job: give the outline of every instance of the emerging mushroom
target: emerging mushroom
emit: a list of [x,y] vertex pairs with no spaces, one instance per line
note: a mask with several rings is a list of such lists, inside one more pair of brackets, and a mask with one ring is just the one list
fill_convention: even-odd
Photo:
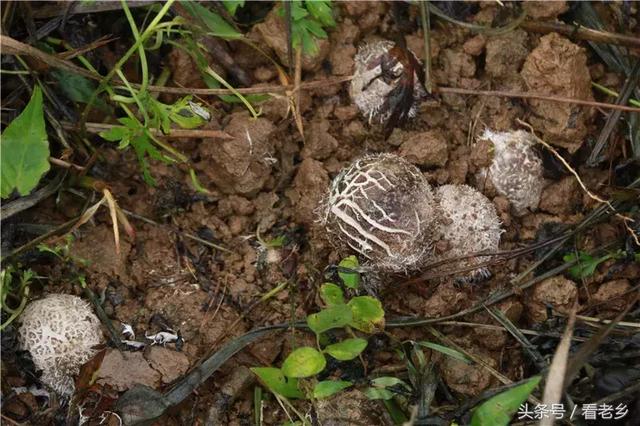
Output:
[[321,204],[321,222],[331,234],[336,237],[337,242],[350,247],[368,260],[368,264],[372,269],[384,271],[403,272],[418,269],[431,254],[435,217],[434,201],[431,187],[418,168],[396,155],[382,153],[365,156],[356,160],[337,175],[331,184],[329,192]]
[[[444,185],[436,189],[435,198],[438,203],[441,217],[440,230],[441,235],[448,244],[448,250],[439,256],[439,260],[475,254],[481,252],[491,252],[497,250],[502,232],[500,221],[492,202],[476,189],[466,185]],[[474,257],[445,264],[438,269],[460,269],[472,267],[487,261],[490,257]],[[490,276],[489,271],[485,268],[479,268],[456,277],[463,282],[486,278]]]
[[407,119],[416,115],[420,101],[426,98],[427,94],[425,88],[420,64],[414,53],[405,47],[389,41],[379,41],[361,46],[355,57],[355,72],[351,81],[350,94],[352,99],[362,114],[367,118],[370,123],[374,121],[385,124],[385,138],[389,135],[394,127],[401,126],[405,123]]
[[542,161],[534,149],[535,142],[529,133],[521,130],[506,132],[493,132],[487,129],[480,139],[488,140],[494,144],[494,154],[492,163],[488,171],[488,176],[498,192],[509,200],[518,216],[527,213],[528,209],[534,209],[538,206],[544,185]]
[[29,351],[37,369],[42,370],[41,381],[64,397],[72,395],[75,389],[74,378],[82,365],[98,352],[93,348],[103,342],[103,336],[99,321],[86,301],[76,296],[63,294],[51,294],[44,298],[30,303],[19,318],[21,323],[18,333],[19,342],[21,349]]

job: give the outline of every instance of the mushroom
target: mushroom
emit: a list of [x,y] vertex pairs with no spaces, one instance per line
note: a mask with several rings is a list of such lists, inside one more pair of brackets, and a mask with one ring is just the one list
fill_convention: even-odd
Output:
[[419,169],[402,158],[395,155],[383,153],[365,156],[356,160],[337,175],[331,184],[328,195],[324,198],[320,208],[321,216],[320,221],[335,238],[338,245],[350,247],[366,259],[365,263],[373,269],[382,271],[403,272],[419,269],[432,252],[435,213],[433,195],[430,185]]
[[[438,260],[461,257],[478,253],[496,251],[499,245],[500,237],[503,232],[500,221],[493,203],[477,190],[467,185],[444,185],[436,189],[435,198],[438,203],[440,222],[440,234],[447,243],[448,250],[438,256]],[[436,269],[459,269],[472,267],[486,261],[489,257],[473,257],[466,259],[460,260]],[[490,275],[488,269],[480,267],[457,277],[460,281],[471,281],[482,278],[486,278]]]
[[19,318],[21,324],[18,331],[19,344],[21,349],[29,351],[37,369],[42,371],[41,382],[65,397],[72,395],[75,388],[73,376],[78,374],[80,367],[95,355],[97,351],[94,347],[103,343],[103,334],[100,326],[100,322],[87,302],[77,296],[62,294],[51,294],[42,299],[29,303]]
[[505,132],[494,132],[487,129],[479,139],[488,140],[492,143],[494,148],[493,159],[488,171],[488,176],[498,192],[509,200],[514,208],[514,212],[520,216],[526,214],[528,210],[537,208],[539,203],[544,185],[542,161],[534,149],[535,141],[530,134],[522,130]]

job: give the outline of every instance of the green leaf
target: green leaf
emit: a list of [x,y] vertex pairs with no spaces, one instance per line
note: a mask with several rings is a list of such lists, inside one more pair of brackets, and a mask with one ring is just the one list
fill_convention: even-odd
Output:
[[369,296],[358,296],[350,300],[347,305],[351,307],[353,318],[350,325],[359,330],[368,333],[372,333],[378,329],[384,329],[384,311],[381,303],[379,300]]
[[[338,274],[344,283],[348,288],[357,289],[360,283],[360,274],[356,271],[360,267],[357,257],[352,255],[345,258],[338,264],[339,268],[344,268],[347,271],[342,271],[339,269]],[[348,271],[353,269],[353,272]]]
[[324,351],[336,359],[342,361],[350,360],[355,358],[366,348],[368,343],[367,340],[360,338],[350,338],[335,344],[330,345],[325,348]]
[[260,380],[271,392],[276,393],[287,398],[304,398],[304,394],[298,389],[298,381],[294,378],[287,379],[283,374],[281,370],[277,368],[267,367],[255,367],[250,370],[259,377]]
[[295,378],[304,378],[312,376],[320,372],[325,368],[326,362],[325,358],[322,353],[311,347],[301,347],[290,353],[283,363],[282,368],[282,372],[285,376]]
[[471,421],[471,426],[507,426],[512,416],[525,401],[538,384],[541,378],[540,376],[535,376],[526,382],[499,394],[487,400],[474,410]]
[[238,7],[243,7],[245,3],[245,0],[222,0],[223,5],[232,16],[235,16],[236,11]]
[[206,25],[209,35],[226,39],[238,39],[243,37],[243,34],[236,31],[234,27],[224,20],[221,16],[207,8],[194,1],[180,1],[181,5],[195,18],[195,22],[202,22]]
[[333,283],[324,283],[320,289],[320,296],[323,301],[327,306],[339,305],[345,303],[342,289],[337,285]]
[[599,264],[615,256],[611,254],[603,256],[599,258],[595,258],[587,253],[583,252],[579,252],[577,258],[574,252],[563,256],[563,260],[566,262],[572,262],[577,260],[577,264],[569,268],[568,272],[573,279],[583,279],[594,274],[595,271]]
[[325,39],[329,36],[327,34],[322,27],[318,22],[311,20],[305,20],[304,25],[308,32],[319,38],[321,38]]
[[314,0],[310,1],[305,1],[305,5],[307,9],[311,14],[315,18],[319,20],[324,26],[330,27],[334,27],[336,23],[333,17],[331,5],[331,1]]
[[21,196],[29,194],[37,185],[41,178],[49,169],[49,145],[44,121],[42,91],[39,86],[35,86],[30,101],[20,115],[7,126],[2,134],[0,144],[1,172],[0,194],[2,198],[8,198],[16,188]]
[[467,364],[471,364],[471,360],[469,359],[463,354],[458,351],[442,345],[437,344],[432,342],[424,341],[417,342],[417,344],[423,347],[435,350],[453,358],[461,361]]
[[316,384],[313,391],[313,398],[319,399],[326,398],[340,391],[353,385],[353,383],[348,381],[321,381]]
[[108,141],[114,142],[119,141],[125,138],[129,133],[128,129],[123,126],[117,126],[101,132],[100,131],[99,136]]
[[352,309],[346,305],[342,304],[340,305],[335,305],[324,309],[317,313],[309,315],[307,318],[307,323],[311,330],[318,334],[319,334],[330,329],[344,327],[352,322]]
[[[65,96],[72,101],[86,104],[90,101],[96,86],[94,82],[77,74],[60,69],[56,69],[51,72],[51,74],[56,80],[60,89]],[[94,104],[103,111],[108,111],[109,109],[106,103],[100,98],[94,99]]]
[[385,388],[399,385],[409,390],[411,389],[407,383],[400,379],[395,377],[389,376],[383,376],[372,380],[371,383],[374,387]]
[[365,389],[363,393],[368,399],[373,400],[388,400],[393,399],[394,393],[386,389],[382,388],[368,387],[370,388]]

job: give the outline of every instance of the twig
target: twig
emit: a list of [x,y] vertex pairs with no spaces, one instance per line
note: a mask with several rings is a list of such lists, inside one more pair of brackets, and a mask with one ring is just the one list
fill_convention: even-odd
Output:
[[578,24],[573,25],[551,22],[529,21],[525,21],[520,24],[521,28],[527,31],[546,34],[547,33],[555,32],[576,39],[634,47],[640,47],[640,38],[631,36],[603,31],[596,30],[584,27]]
[[[33,11],[33,17],[37,19],[47,18],[65,15],[83,14],[104,12],[122,9],[122,3],[110,1],[77,2],[70,4],[69,8],[65,7],[68,5],[57,3],[46,3]],[[127,7],[132,8],[150,6],[158,2],[145,0],[131,0],[127,2]]]
[[423,0],[419,2],[420,6],[421,22],[423,31],[424,47],[424,61],[425,87],[428,93],[431,94],[433,90],[431,76],[431,62],[430,23],[430,14],[428,11],[428,0]]
[[[156,136],[172,139],[175,138],[213,138],[230,140],[235,138],[233,136],[223,131],[215,130],[189,129],[171,129],[171,133],[165,134],[161,131],[157,129],[151,129],[151,133]],[[99,133],[117,127],[122,127],[119,125],[100,123],[88,122],[85,123],[87,131],[91,133]],[[67,130],[78,130],[75,124],[67,122],[62,122],[62,127]]]

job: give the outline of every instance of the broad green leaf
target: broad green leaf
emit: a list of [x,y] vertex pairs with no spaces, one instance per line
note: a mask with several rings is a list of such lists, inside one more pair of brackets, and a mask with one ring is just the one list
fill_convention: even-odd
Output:
[[298,389],[298,381],[294,378],[286,378],[280,369],[269,367],[255,367],[250,370],[255,374],[256,374],[262,383],[271,391],[287,398],[304,398],[304,394]]
[[499,394],[487,400],[474,410],[471,421],[471,426],[504,426],[508,425],[511,418],[518,409],[527,399],[530,394],[537,386],[542,377],[536,376],[526,382]]
[[307,318],[307,323],[311,330],[318,334],[319,334],[330,329],[344,327],[351,323],[353,318],[352,315],[352,309],[346,305],[342,304],[340,305],[335,305],[324,309],[317,313],[309,315]]
[[328,346],[323,350],[337,360],[346,361],[356,358],[366,347],[368,343],[367,340],[360,338],[351,338]]
[[98,134],[104,139],[108,141],[114,142],[119,141],[125,138],[129,133],[128,129],[123,126],[116,126],[101,132]]
[[319,399],[326,398],[340,391],[353,385],[350,381],[321,381],[316,384],[313,391],[313,398]]
[[333,283],[324,283],[320,289],[320,296],[323,301],[327,306],[339,305],[345,303],[342,289],[337,285]]
[[323,355],[315,349],[310,347],[302,347],[293,351],[284,361],[282,367],[282,372],[285,376],[295,378],[303,378],[312,376],[322,371],[325,367],[326,361]]
[[181,5],[195,18],[195,22],[202,22],[205,24],[210,35],[226,39],[236,39],[241,38],[244,36],[234,29],[232,25],[225,21],[221,16],[207,8],[194,1],[180,1]]
[[[353,289],[357,289],[360,283],[360,274],[356,271],[359,267],[359,263],[357,257],[352,255],[345,258],[338,264],[339,268],[344,268],[348,271],[343,271],[339,270],[338,274],[346,286]],[[349,272],[348,270],[354,270],[353,272]]]
[[7,126],[2,134],[0,144],[1,172],[0,194],[2,198],[8,198],[16,188],[21,196],[29,194],[37,185],[41,178],[49,169],[49,145],[44,121],[42,91],[36,84],[31,98],[24,110]]
[[365,389],[363,393],[368,399],[373,400],[388,400],[393,398],[394,393],[384,388],[368,387],[370,388]]
[[442,345],[437,344],[432,342],[424,341],[423,340],[415,343],[423,347],[438,351],[453,358],[461,361],[470,365],[471,361],[466,356],[458,351]]
[[359,330],[368,333],[372,333],[377,330],[384,328],[384,311],[381,303],[379,300],[369,296],[359,296],[351,299],[347,305],[351,307],[353,318],[350,325]]
[[222,0],[222,2],[224,6],[230,14],[230,15],[235,16],[236,11],[238,7],[243,7],[245,3],[245,0]]
[[[94,82],[80,75],[60,69],[56,69],[51,72],[51,75],[57,80],[59,88],[66,97],[75,102],[86,103],[90,101],[96,86]],[[100,98],[96,98],[94,101],[94,105],[104,111],[108,111],[109,109],[106,103]]]
[[335,20],[334,20],[330,1],[314,0],[312,1],[306,1],[305,4],[306,7],[313,17],[319,20],[324,26],[331,27],[335,26],[336,24]]

